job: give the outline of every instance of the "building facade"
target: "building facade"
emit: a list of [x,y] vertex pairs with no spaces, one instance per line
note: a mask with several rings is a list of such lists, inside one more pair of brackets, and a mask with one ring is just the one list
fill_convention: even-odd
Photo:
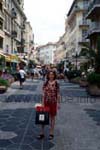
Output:
[[4,39],[4,1],[2,0],[0,2],[0,50],[3,51],[3,47]]
[[91,22],[88,33],[87,38],[91,39],[90,40],[91,47],[95,50],[97,50],[98,40],[99,38],[100,40],[100,0],[89,0],[89,5],[87,13],[86,18],[91,20]]
[[85,38],[87,34],[87,32],[89,28],[89,25],[90,23],[88,19],[87,21],[85,17],[87,12],[88,6],[88,0],[74,0],[70,9],[67,15],[67,18],[65,22],[65,35],[66,33],[65,38],[66,36],[65,40],[66,54],[66,55],[69,59],[73,56],[76,56],[74,55],[79,54],[84,44],[89,42],[89,40],[85,39]]
[[40,46],[36,49],[38,49],[39,61],[41,64],[53,64],[54,62],[54,52],[56,49],[56,44],[52,43],[48,43],[45,45]]
[[60,37],[58,42],[56,44],[56,50],[54,52],[54,63],[57,64],[58,63],[64,59],[66,55],[66,49],[65,44],[66,38],[66,34],[62,34],[64,35]]
[[26,28],[25,32],[24,37],[25,35],[25,52],[27,53],[31,51],[34,45],[34,37],[33,30],[31,26],[30,22],[26,22],[25,25],[25,30]]
[[5,37],[4,40],[4,52],[9,54],[13,54],[22,53],[24,52],[24,39],[23,34],[24,36],[25,25],[26,17],[23,11],[23,7],[24,1],[22,0],[17,0],[19,1],[13,0],[5,0],[4,3],[4,21],[5,19],[4,26]]

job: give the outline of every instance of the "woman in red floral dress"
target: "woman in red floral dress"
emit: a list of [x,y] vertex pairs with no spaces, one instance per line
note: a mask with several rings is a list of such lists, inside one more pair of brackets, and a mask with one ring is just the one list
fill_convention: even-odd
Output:
[[[54,134],[55,118],[57,114],[57,110],[60,99],[59,89],[59,85],[56,79],[56,73],[54,71],[50,71],[47,75],[47,81],[44,83],[43,88],[43,102],[44,106],[45,106],[49,107],[50,119],[50,132],[49,137],[50,141],[52,138],[53,140]],[[40,139],[44,138],[44,126],[42,126],[42,132],[38,137],[38,139]]]

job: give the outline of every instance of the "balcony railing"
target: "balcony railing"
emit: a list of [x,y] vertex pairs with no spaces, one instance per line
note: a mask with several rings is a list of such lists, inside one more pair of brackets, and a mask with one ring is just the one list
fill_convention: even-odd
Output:
[[1,28],[0,30],[0,34],[3,38],[4,36],[4,32]]
[[82,39],[79,39],[79,44],[88,43],[89,43],[89,39],[85,39],[83,36]]
[[83,8],[86,10],[88,10],[89,6],[88,4],[83,4]]
[[84,25],[89,26],[89,22],[86,20],[81,20],[79,23],[80,26],[86,26]]
[[99,4],[100,6],[100,0],[94,0],[91,4],[90,2],[90,6],[88,8],[88,13],[94,6]]
[[100,34],[100,22],[95,23],[91,24],[90,29],[88,32],[88,35],[90,35],[96,32],[97,34],[99,32]]
[[2,17],[3,19],[4,16],[2,11],[0,9],[0,17]]

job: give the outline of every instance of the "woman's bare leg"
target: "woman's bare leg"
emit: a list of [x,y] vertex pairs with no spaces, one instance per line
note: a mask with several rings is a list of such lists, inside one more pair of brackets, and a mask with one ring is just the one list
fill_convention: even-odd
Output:
[[55,116],[52,116],[51,119],[50,130],[50,134],[53,135],[54,133],[55,121]]
[[22,82],[20,80],[20,88],[22,88]]
[[41,134],[45,135],[44,134],[44,125],[42,125]]
[[44,125],[42,125],[41,128],[41,133],[37,136],[37,140],[38,139],[40,140],[44,138]]

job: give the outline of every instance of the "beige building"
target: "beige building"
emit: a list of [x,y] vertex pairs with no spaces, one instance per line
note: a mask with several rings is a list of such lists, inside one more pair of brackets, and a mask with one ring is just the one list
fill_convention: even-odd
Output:
[[31,26],[30,22],[26,22],[25,25],[25,35],[24,33],[25,41],[25,52],[27,52],[27,53],[31,51],[34,45],[34,37],[33,30]]
[[54,63],[56,64],[63,60],[65,58],[66,54],[66,49],[65,44],[66,38],[66,34],[63,34],[62,38],[61,36],[59,40],[56,44],[56,50],[54,52]]
[[56,49],[56,44],[49,42],[51,43],[46,43],[48,44],[40,46],[37,48],[38,50],[39,59],[38,57],[40,63],[43,64],[53,64],[54,62],[54,53]]
[[5,19],[4,28],[5,33],[4,44],[4,51],[5,53],[9,53],[10,55],[10,53],[14,54],[19,53],[23,53],[24,51],[24,39],[23,37],[25,26],[26,17],[23,11],[23,7],[24,1],[22,0],[17,0],[19,1],[13,0],[5,0],[4,3],[4,21]]
[[85,18],[88,7],[88,0],[74,0],[70,9],[67,15],[67,18],[65,22],[65,43],[66,51],[66,55],[69,59],[73,57],[71,56],[75,56],[80,53],[81,50],[84,44],[84,43],[88,43],[89,41],[90,40],[86,40],[85,37],[86,37],[89,26],[90,21],[85,19],[87,18]]

